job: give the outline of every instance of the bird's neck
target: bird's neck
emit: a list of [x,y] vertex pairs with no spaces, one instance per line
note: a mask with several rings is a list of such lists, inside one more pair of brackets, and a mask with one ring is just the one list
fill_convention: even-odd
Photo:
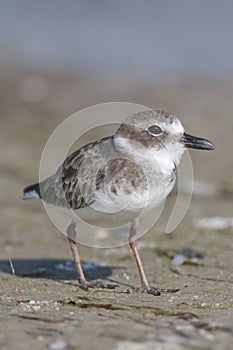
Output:
[[184,148],[182,144],[178,142],[169,144],[165,146],[161,147],[146,147],[140,143],[117,135],[114,138],[114,144],[117,152],[120,156],[135,162],[139,164],[144,164],[148,167],[152,168],[156,171],[161,172],[168,173],[174,170],[174,168],[180,163],[181,157],[184,151]]

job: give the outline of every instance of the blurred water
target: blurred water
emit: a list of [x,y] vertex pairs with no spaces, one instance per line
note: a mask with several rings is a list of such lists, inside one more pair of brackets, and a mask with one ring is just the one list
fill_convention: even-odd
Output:
[[120,0],[116,1],[100,0],[77,1],[73,0],[63,1],[59,0],[42,2],[35,0],[8,1],[0,0],[0,37],[1,61],[17,58],[27,64],[34,66],[40,65],[51,66],[64,70],[72,69],[81,72],[121,75],[128,78],[147,79],[174,78],[186,76],[215,77],[232,77],[233,67],[233,2],[229,0],[194,0],[178,0],[174,1],[164,0],[148,1],[132,0]]

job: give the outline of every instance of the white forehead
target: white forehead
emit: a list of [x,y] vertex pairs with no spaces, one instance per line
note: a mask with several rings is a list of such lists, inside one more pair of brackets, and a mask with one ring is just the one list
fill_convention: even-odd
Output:
[[184,129],[179,119],[175,116],[174,115],[174,120],[173,118],[172,123],[158,122],[159,126],[162,127],[163,130],[171,134],[179,134],[184,132]]

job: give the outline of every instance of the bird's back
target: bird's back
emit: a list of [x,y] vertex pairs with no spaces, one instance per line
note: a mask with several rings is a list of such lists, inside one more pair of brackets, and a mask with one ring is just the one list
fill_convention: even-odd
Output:
[[113,137],[111,136],[86,145],[69,155],[55,173],[40,183],[28,186],[24,190],[22,199],[37,198],[43,199],[46,203],[69,208],[77,209],[89,205],[93,200],[93,186],[98,187],[101,176],[97,176],[98,172],[102,169],[108,160],[116,157],[113,145]]

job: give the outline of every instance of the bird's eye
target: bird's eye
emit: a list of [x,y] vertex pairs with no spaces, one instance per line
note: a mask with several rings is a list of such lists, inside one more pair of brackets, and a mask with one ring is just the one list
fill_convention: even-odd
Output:
[[163,130],[157,125],[152,125],[148,128],[148,132],[153,135],[159,135],[163,133]]

